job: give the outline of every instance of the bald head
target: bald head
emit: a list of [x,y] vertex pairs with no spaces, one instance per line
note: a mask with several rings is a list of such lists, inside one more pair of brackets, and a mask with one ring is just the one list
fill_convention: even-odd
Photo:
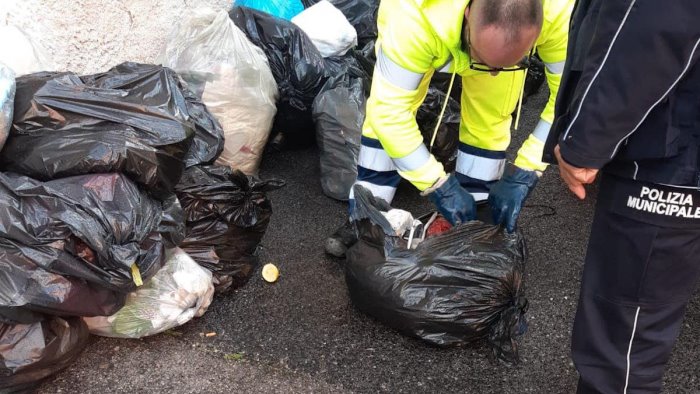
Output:
[[542,0],[472,0],[465,13],[467,22],[464,33],[466,43],[468,35],[472,57],[493,67],[506,67],[514,65],[532,48],[541,30],[543,18]]

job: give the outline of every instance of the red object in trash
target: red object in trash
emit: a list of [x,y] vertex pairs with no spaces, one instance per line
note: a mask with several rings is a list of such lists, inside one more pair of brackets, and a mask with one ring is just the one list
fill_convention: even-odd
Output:
[[428,238],[439,235],[451,229],[452,225],[442,216],[438,216],[429,226],[427,230],[427,234],[426,237]]

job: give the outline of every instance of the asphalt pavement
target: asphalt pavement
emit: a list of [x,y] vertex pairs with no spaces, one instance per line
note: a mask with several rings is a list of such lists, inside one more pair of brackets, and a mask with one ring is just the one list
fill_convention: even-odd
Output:
[[[577,375],[569,356],[570,332],[577,299],[580,273],[595,200],[595,186],[586,201],[576,200],[560,182],[555,168],[546,172],[522,213],[519,226],[526,236],[529,253],[525,291],[530,303],[529,330],[520,343],[521,364],[511,368],[490,361],[485,343],[454,349],[439,349],[399,334],[353,308],[348,296],[341,261],[326,256],[322,250],[326,237],[345,220],[346,204],[324,197],[320,187],[317,149],[266,154],[261,171],[262,178],[279,178],[288,182],[285,188],[270,193],[275,213],[263,242],[262,263],[275,263],[282,273],[278,283],[266,284],[258,272],[244,288],[217,298],[205,316],[165,334],[139,340],[94,338],[76,363],[41,385],[40,393],[378,393],[574,393]],[[700,303],[696,297],[692,302],[665,379],[665,393],[700,393],[697,358],[700,353],[700,343],[694,330],[700,328]],[[526,104],[520,131],[514,132],[514,147],[518,147],[535,124],[547,95],[543,90]],[[401,185],[393,206],[415,212],[425,213],[431,206],[408,184]]]

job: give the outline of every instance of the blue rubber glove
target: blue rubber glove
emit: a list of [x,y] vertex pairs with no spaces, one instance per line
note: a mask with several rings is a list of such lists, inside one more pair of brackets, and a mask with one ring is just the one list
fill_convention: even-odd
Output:
[[493,216],[494,224],[499,225],[505,225],[507,231],[511,233],[515,231],[517,219],[525,200],[538,182],[539,177],[535,171],[524,170],[515,166],[509,166],[500,180],[491,187],[488,200]]
[[457,179],[452,175],[442,178],[432,187],[423,193],[437,208],[446,220],[448,220],[453,226],[476,219],[476,204],[473,196],[460,185]]

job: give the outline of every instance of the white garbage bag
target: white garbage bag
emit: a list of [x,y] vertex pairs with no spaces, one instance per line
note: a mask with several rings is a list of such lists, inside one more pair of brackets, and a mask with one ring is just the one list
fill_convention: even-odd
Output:
[[0,26],[0,63],[3,63],[13,70],[16,77],[41,71],[54,71],[46,53],[37,43],[32,41],[28,35],[18,27],[10,25]]
[[168,41],[162,59],[163,65],[172,68],[182,76],[222,125],[225,138],[224,150],[216,163],[240,170],[249,175],[256,175],[275,115],[278,89],[264,52],[249,41],[243,32],[235,26],[225,11],[215,11],[208,9],[198,9],[175,28]]
[[352,48],[358,44],[357,32],[340,10],[326,0],[322,0],[295,16],[291,21],[305,32],[312,41],[323,57],[340,56],[345,54]]
[[203,268],[181,249],[177,248],[170,251],[164,267],[152,278],[136,291],[129,294],[124,307],[112,316],[104,317],[89,317],[83,318],[92,334],[111,337],[130,338],[139,338],[156,334],[184,324],[195,317],[201,317],[212,302],[214,291],[213,281],[211,272]]
[[0,64],[0,150],[2,149],[8,137],[13,118],[13,114],[15,90],[15,78],[13,70],[1,63]]

